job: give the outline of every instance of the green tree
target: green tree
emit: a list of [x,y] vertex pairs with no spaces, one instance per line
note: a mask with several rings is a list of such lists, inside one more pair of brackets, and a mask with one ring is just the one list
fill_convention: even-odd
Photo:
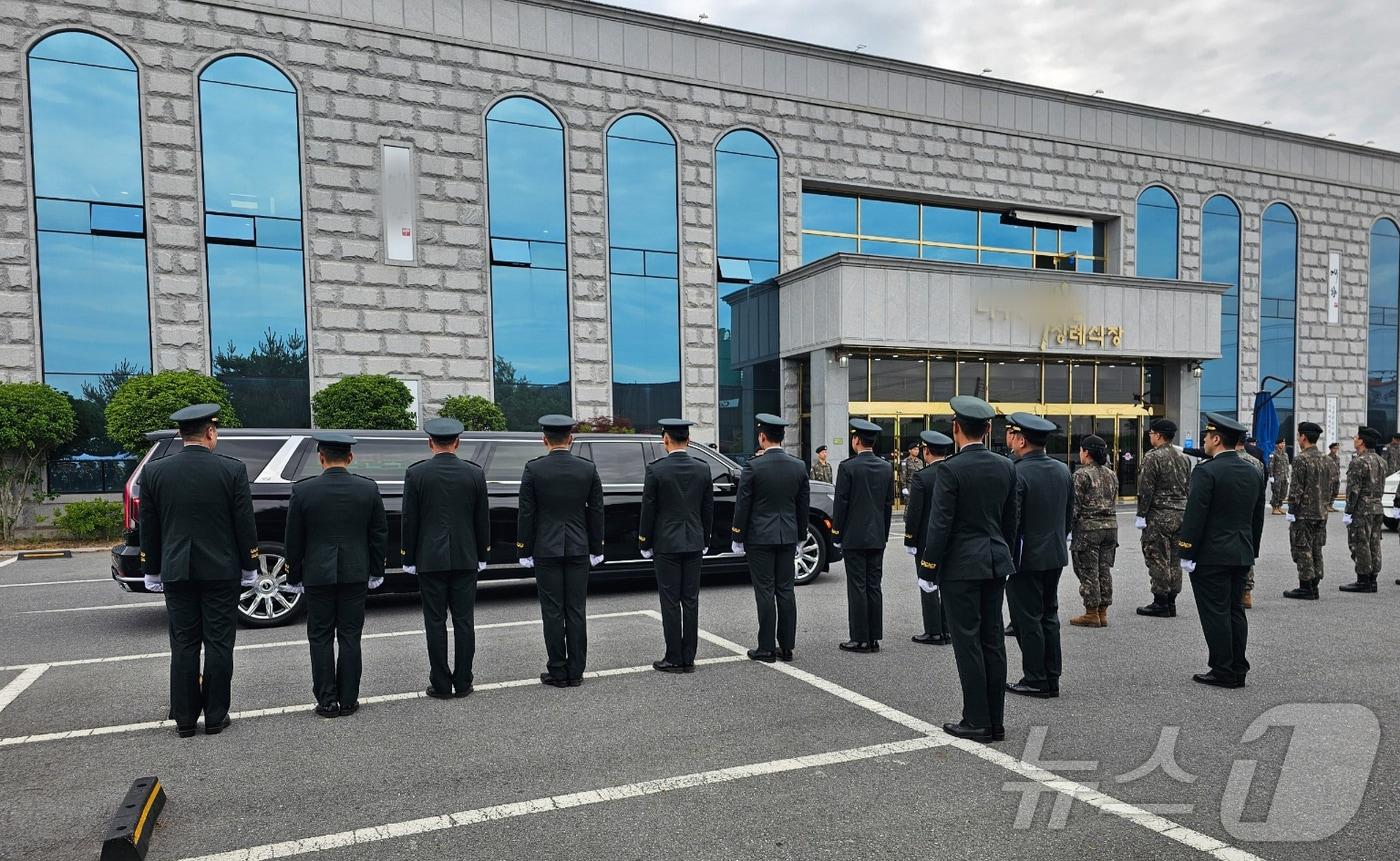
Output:
[[76,417],[70,399],[64,394],[42,383],[0,383],[0,540],[12,540],[27,505],[42,498],[40,491],[44,467],[51,451],[69,441],[76,431]]
[[261,426],[297,428],[305,427],[310,420],[308,411],[309,387],[307,344],[305,337],[295,330],[284,337],[268,327],[260,342],[241,354],[232,340],[214,355],[214,374],[229,390],[231,401],[241,414]]
[[549,414],[571,412],[568,383],[554,384],[531,384],[524,374],[518,372],[510,361],[496,357],[493,364],[493,372],[496,400],[505,414],[508,430],[538,430],[538,417]]
[[316,427],[323,428],[392,430],[397,429],[407,430],[415,428],[415,418],[408,410],[413,400],[412,393],[403,382],[385,375],[356,375],[346,377],[317,392],[312,399],[312,409]]
[[468,396],[449,397],[443,404],[438,415],[448,418],[454,418],[461,422],[467,431],[503,431],[507,429],[506,416],[499,406],[486,398],[472,395]]
[[105,411],[107,435],[125,451],[139,456],[151,446],[145,435],[150,432],[171,428],[170,415],[180,409],[198,403],[218,403],[221,407],[219,419],[221,427],[239,427],[239,420],[226,388],[220,381],[191,370],[134,376],[120,384],[108,402]]

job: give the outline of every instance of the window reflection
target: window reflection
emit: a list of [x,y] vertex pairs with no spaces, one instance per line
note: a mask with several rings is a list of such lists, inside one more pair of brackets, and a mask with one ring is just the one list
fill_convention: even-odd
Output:
[[1397,352],[1400,348],[1400,331],[1397,327],[1400,315],[1400,229],[1391,219],[1380,219],[1371,230],[1367,401],[1367,424],[1388,434],[1397,429]]
[[[1264,379],[1270,377],[1289,382],[1295,380],[1295,355],[1298,231],[1297,220],[1289,206],[1276,202],[1265,211],[1262,224],[1260,274],[1261,294],[1260,383],[1270,391],[1276,391],[1281,383]],[[1280,437],[1291,442],[1294,399],[1294,388],[1289,388],[1273,400],[1279,416]]]
[[303,427],[310,426],[304,266],[302,250],[300,150],[296,92],[290,81],[271,64],[250,56],[228,56],[211,63],[200,75],[200,115],[211,342],[214,374],[226,385],[239,418],[246,426]]
[[563,128],[557,117],[538,100],[514,96],[497,103],[486,116],[489,229],[492,241],[491,280],[492,306],[493,376],[496,401],[505,413],[508,430],[534,430],[540,415],[571,412],[564,156]]
[[1142,277],[1174,279],[1178,277],[1178,205],[1172,194],[1160,186],[1153,186],[1144,190],[1138,197],[1137,216],[1137,275]]
[[730,362],[732,338],[731,307],[722,297],[775,275],[779,268],[779,165],[776,151],[767,140],[755,132],[741,129],[728,133],[717,143],[715,157],[716,232],[718,267],[717,307],[718,446],[725,453],[749,452],[757,445],[752,421],[745,421],[745,404],[754,402],[759,373],[756,368],[734,368]]
[[135,461],[106,437],[104,408],[117,387],[131,376],[150,371],[149,295],[143,201],[139,90],[136,68],[124,51],[98,35],[67,30],[50,36],[35,45],[28,54],[30,126],[37,232],[40,331],[43,381],[70,396],[78,420],[75,438],[54,454],[47,475],[52,493],[119,491]]
[[1238,355],[1241,222],[1239,209],[1228,197],[1217,195],[1210,198],[1202,208],[1202,281],[1230,284],[1230,288],[1221,299],[1221,357],[1204,363],[1201,381],[1201,410],[1234,416],[1238,409],[1239,359]]
[[681,413],[680,366],[679,282],[674,267],[678,251],[676,142],[655,118],[631,114],[616,121],[607,133],[608,220],[610,254],[619,250],[644,252],[643,274],[611,274],[610,293],[614,416],[629,419],[637,429],[652,428],[660,418]]

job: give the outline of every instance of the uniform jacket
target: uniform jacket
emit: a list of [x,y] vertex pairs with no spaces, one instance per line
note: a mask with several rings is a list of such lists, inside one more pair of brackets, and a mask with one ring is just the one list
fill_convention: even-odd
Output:
[[460,458],[453,452],[441,452],[408,467],[405,477],[402,510],[402,562],[422,572],[478,571],[478,562],[489,561],[490,521],[486,481],[480,466]]
[[733,541],[752,545],[795,545],[804,538],[807,530],[810,502],[810,483],[802,461],[774,446],[761,456],[747,460],[740,477],[732,528]]
[[1385,474],[1385,464],[1379,455],[1368,450],[1363,453],[1352,457],[1347,469],[1347,492],[1345,513],[1353,515],[1382,515]]
[[1018,571],[1045,571],[1064,567],[1068,562],[1067,538],[1072,520],[1074,499],[1069,469],[1063,461],[1051,458],[1042,450],[1033,450],[1014,462],[1016,489],[1018,531],[1012,549]]
[[940,463],[931,497],[928,528],[920,559],[920,568],[926,579],[949,580],[978,580],[1009,576],[1015,571],[1010,548],[1017,533],[1017,517],[1014,467],[1008,459],[976,442]]
[[891,465],[877,457],[872,451],[863,451],[854,457],[843,461],[838,467],[835,491],[833,538],[845,550],[875,550],[885,548],[889,538],[894,497],[894,473]]
[[714,497],[710,469],[706,464],[680,449],[649,464],[646,469],[638,535],[640,549],[666,554],[702,553],[708,548],[713,530]]
[[343,467],[330,467],[317,476],[295,482],[288,507],[286,541],[287,578],[289,583],[315,587],[347,583],[361,583],[383,575],[386,564],[388,530],[384,506],[376,483],[370,479],[352,474]]
[[940,459],[911,476],[910,483],[910,493],[905,514],[904,546],[922,550],[927,534],[930,511],[930,502],[938,470],[944,460]]
[[1192,473],[1187,505],[1178,540],[1180,557],[1204,566],[1250,566],[1259,554],[1263,525],[1266,482],[1262,471],[1247,462],[1235,451],[1227,450],[1198,465]]
[[1326,456],[1315,446],[1298,452],[1293,462],[1287,498],[1288,512],[1300,520],[1325,520],[1331,504],[1331,476]]
[[1340,457],[1329,452],[1327,456],[1327,464],[1331,482],[1330,499],[1335,500],[1338,496],[1340,492],[1340,480],[1341,476]]
[[918,457],[906,457],[899,462],[899,480],[900,486],[906,489],[909,487],[913,475],[920,471],[924,465],[922,459]]
[[1287,453],[1275,451],[1271,456],[1268,463],[1269,477],[1278,485],[1285,485],[1289,482],[1290,470],[1290,462]]
[[830,463],[822,463],[818,461],[813,463],[810,472],[810,479],[814,481],[821,481],[829,483],[833,482],[833,471]]
[[1386,476],[1400,470],[1400,444],[1393,443],[1386,447],[1384,460],[1386,465]]
[[1074,510],[1071,522],[1072,532],[1077,533],[1095,529],[1117,529],[1116,506],[1118,494],[1118,481],[1116,475],[1108,466],[1096,464],[1084,465],[1072,475]]
[[1261,476],[1267,476],[1266,468],[1262,460],[1257,457],[1247,449],[1241,450],[1236,450],[1240,458],[1257,470]]
[[237,580],[242,570],[256,570],[259,562],[258,542],[246,468],[240,460],[217,454],[200,445],[186,445],[176,454],[148,463],[141,472],[139,525],[143,571],[168,583],[195,580]]
[[522,476],[519,500],[517,532],[517,550],[521,558],[533,557],[548,558],[600,555],[604,554],[604,507],[602,486],[594,463],[559,448],[527,463]]
[[1146,518],[1155,512],[1165,510],[1184,511],[1191,470],[1191,463],[1184,453],[1167,444],[1152,449],[1143,456],[1138,481],[1137,517]]

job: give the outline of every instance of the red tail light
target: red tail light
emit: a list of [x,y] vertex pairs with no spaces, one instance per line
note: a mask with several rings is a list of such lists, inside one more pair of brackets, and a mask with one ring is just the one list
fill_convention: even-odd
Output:
[[133,475],[124,486],[123,499],[123,519],[126,530],[133,531],[137,530],[139,519],[139,492],[137,488],[135,475]]

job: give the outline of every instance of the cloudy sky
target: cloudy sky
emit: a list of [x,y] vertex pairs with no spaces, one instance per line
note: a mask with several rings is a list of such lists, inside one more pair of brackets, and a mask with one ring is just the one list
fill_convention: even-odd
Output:
[[1392,0],[928,0],[606,0],[615,4],[694,20],[706,13],[710,23],[847,49],[867,44],[864,52],[974,73],[991,66],[991,76],[1085,93],[1100,89],[1110,98],[1196,113],[1208,108],[1211,116],[1321,136],[1334,132],[1340,140],[1400,150],[1400,3]]

